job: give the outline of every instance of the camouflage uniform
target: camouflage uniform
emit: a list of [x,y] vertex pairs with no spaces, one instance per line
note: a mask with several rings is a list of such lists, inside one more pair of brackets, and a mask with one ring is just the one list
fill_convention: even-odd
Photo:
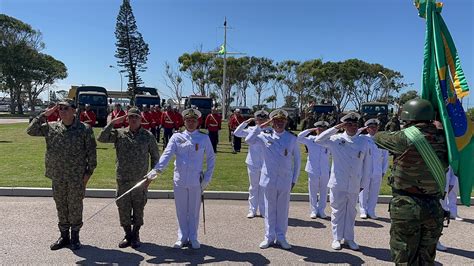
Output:
[[[114,143],[116,151],[116,166],[117,190],[117,197],[121,195],[132,187],[138,182],[142,180],[147,173],[150,166],[154,166],[159,161],[159,154],[157,142],[153,135],[147,130],[140,128],[137,133],[133,133],[128,128],[118,129],[114,129],[113,124],[108,124],[101,132],[98,137],[98,142],[110,143]],[[144,186],[140,186],[124,197],[117,202],[121,226],[131,226],[129,225],[139,226],[143,225],[143,218],[144,208],[147,201],[147,192]]]
[[27,133],[31,136],[44,136],[46,141],[45,168],[46,169],[45,176],[52,179],[53,198],[56,204],[59,222],[58,225],[61,232],[71,229],[73,231],[78,231],[82,226],[83,201],[85,190],[83,178],[85,174],[91,176],[97,164],[96,157],[96,143],[93,132],[89,125],[83,123],[76,117],[72,125],[67,128],[61,121],[49,123],[46,123],[46,118],[42,114],[32,120],[27,129]]
[[399,120],[396,118],[392,118],[390,122],[387,123],[385,127],[385,131],[391,131],[389,132],[399,131],[401,129]]
[[[439,201],[441,197],[440,190],[428,167],[414,145],[401,130],[397,132],[380,132],[375,135],[374,139],[379,147],[389,150],[394,156],[392,175],[389,179],[389,184],[392,188],[393,198],[390,203],[389,210],[391,219],[390,242],[392,259],[396,264],[422,265],[426,264],[433,265],[434,263],[437,242],[442,233],[444,212]],[[420,123],[415,125],[424,135],[433,148],[443,164],[443,166],[447,166],[447,149],[444,135],[431,124]]]

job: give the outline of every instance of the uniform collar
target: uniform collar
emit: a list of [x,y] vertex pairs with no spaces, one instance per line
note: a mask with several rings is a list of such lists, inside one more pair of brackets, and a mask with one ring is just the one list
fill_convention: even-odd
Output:
[[191,136],[196,134],[200,131],[197,129],[192,132],[191,132],[186,129],[184,132],[186,134]]

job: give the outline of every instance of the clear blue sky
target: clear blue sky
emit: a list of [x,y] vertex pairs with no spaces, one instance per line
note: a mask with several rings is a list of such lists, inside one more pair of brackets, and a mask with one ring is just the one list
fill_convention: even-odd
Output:
[[[250,56],[263,56],[279,61],[288,59],[303,60],[321,58],[325,61],[339,61],[351,58],[358,58],[371,63],[378,63],[403,73],[406,83],[415,83],[411,89],[419,90],[423,53],[425,22],[419,18],[411,0],[285,0],[200,0],[132,0],[131,3],[138,27],[150,49],[147,65],[148,69],[142,76],[146,86],[157,87],[163,92],[164,61],[177,65],[177,57],[186,52],[193,52],[201,46],[204,51],[215,49],[223,43],[223,19],[227,17],[229,26],[233,27],[228,33],[228,51],[244,52]],[[115,21],[122,0],[0,0],[0,12],[24,21],[42,32],[46,47],[45,52],[64,62],[68,68],[69,77],[57,83],[57,89],[67,89],[72,85],[100,85],[113,90],[120,90],[120,77],[116,70],[107,66],[116,64],[115,51]],[[445,0],[442,14],[455,41],[468,82],[474,94],[474,42],[474,5],[472,0]],[[255,104],[254,96],[249,94],[248,102]],[[474,97],[470,95],[469,106],[474,106]],[[189,84],[184,91],[192,93]],[[464,99],[465,107],[468,99]]]

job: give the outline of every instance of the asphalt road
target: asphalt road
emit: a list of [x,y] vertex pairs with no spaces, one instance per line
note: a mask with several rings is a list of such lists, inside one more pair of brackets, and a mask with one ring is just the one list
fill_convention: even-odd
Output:
[[[354,251],[344,248],[340,251],[335,251],[330,248],[331,240],[330,221],[320,219],[310,220],[307,202],[291,202],[289,225],[287,237],[293,247],[289,252],[276,247],[265,250],[259,249],[258,244],[263,240],[264,226],[262,218],[247,219],[247,201],[219,200],[206,200],[206,226],[207,234],[203,235],[202,219],[199,232],[202,248],[198,250],[187,249],[175,250],[170,248],[176,239],[177,222],[175,216],[174,200],[158,199],[149,200],[145,210],[145,225],[141,232],[142,247],[135,250],[130,248],[120,249],[116,246],[123,236],[116,208],[113,204],[84,225],[81,234],[82,249],[75,251],[68,249],[52,251],[48,247],[58,236],[55,206],[52,198],[30,197],[0,197],[0,211],[2,218],[0,222],[0,265],[21,264],[111,264],[162,264],[166,263],[191,264],[215,263],[224,264],[234,263],[245,264],[293,264],[312,263],[367,264],[390,264],[389,247],[389,222],[386,204],[380,204],[377,209],[379,220],[361,220],[357,217],[356,226],[356,240],[360,246],[360,251]],[[459,207],[460,216],[466,217],[465,221],[452,221],[440,240],[450,248],[447,252],[437,252],[437,259],[439,263],[451,265],[474,265],[474,240],[472,232],[474,228],[474,208]],[[86,198],[84,213],[85,219],[111,201],[111,199]]]

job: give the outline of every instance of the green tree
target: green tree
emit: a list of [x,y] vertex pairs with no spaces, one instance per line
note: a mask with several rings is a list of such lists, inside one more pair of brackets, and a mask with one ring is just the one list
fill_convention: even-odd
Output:
[[32,71],[35,67],[35,63],[34,59],[39,51],[44,48],[41,32],[35,30],[29,25],[21,21],[0,13],[0,83],[2,83],[2,88],[7,91],[11,98],[10,111],[13,114],[17,108],[19,114],[23,114],[24,87],[30,85],[32,77],[31,78]]
[[268,83],[275,78],[276,67],[273,64],[273,60],[267,58],[261,57],[260,58],[256,57],[251,57],[250,62],[250,82],[254,87],[257,98],[257,105],[261,105],[261,99],[262,95],[268,88]]
[[148,44],[144,42],[142,35],[138,31],[135,18],[133,14],[131,5],[129,0],[123,0],[117,19],[116,25],[115,34],[117,40],[115,57],[118,59],[117,64],[124,69],[122,72],[126,72],[129,80],[128,84],[129,86],[129,91],[132,96],[132,104],[135,100],[136,88],[143,83],[139,75],[139,72],[144,72],[146,69],[145,65],[147,61],[147,57],[149,54]]
[[276,107],[277,97],[276,95],[272,95],[268,97],[264,100],[265,102],[271,104],[269,103],[273,103],[272,106],[273,109],[277,108]]
[[399,106],[403,106],[406,102],[412,99],[418,98],[419,96],[417,91],[415,90],[410,90],[406,92],[401,94],[398,98],[398,102]]
[[[211,71],[213,71],[214,65],[214,56],[209,54],[202,53],[202,52],[197,51],[190,54],[185,53],[178,58],[178,62],[180,63],[180,71],[184,72],[191,80],[193,88],[194,93],[200,95],[204,96],[209,95],[211,82]],[[195,87],[197,87],[197,91],[194,90]]]

